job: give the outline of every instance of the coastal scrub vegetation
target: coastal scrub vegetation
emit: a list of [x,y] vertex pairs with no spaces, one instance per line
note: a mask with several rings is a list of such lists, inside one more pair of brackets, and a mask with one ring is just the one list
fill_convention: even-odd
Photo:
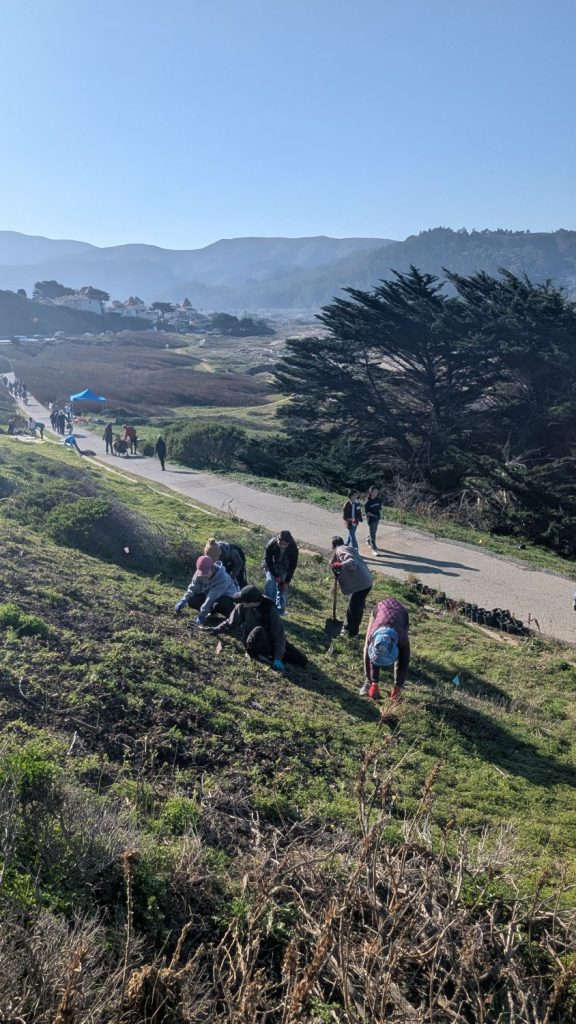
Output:
[[[259,581],[266,533],[154,486],[71,461],[72,455],[50,444],[32,452],[13,438],[0,440],[0,475],[7,483],[0,509],[2,536],[0,640],[0,1019],[37,1024],[141,1024],[353,1024],[358,1021],[564,1024],[574,1018],[576,969],[574,757],[576,668],[570,648],[532,637],[502,641],[446,613],[427,610],[415,588],[377,577],[373,596],[398,595],[410,610],[414,657],[409,686],[397,729],[390,733],[374,703],[359,697],[359,646],[339,640],[331,649],[321,627],[329,606],[327,566],[315,552],[301,552],[287,629],[310,656],[310,667],[280,675],[245,659],[233,639],[221,647],[172,611],[188,579],[195,554],[214,533],[239,542],[247,552],[249,579]],[[84,536],[53,531],[51,516],[74,500],[101,503],[115,512],[109,527],[115,550],[88,552]],[[137,539],[158,536],[167,546],[138,554]],[[101,504],[92,506],[83,528],[99,530]],[[180,543],[189,559],[166,555]]]

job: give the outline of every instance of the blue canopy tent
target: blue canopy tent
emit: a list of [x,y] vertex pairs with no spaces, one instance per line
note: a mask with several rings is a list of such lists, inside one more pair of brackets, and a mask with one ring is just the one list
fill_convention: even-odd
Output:
[[97,394],[92,389],[85,389],[85,390],[75,394],[70,395],[70,399],[71,403],[80,402],[105,403],[105,397]]

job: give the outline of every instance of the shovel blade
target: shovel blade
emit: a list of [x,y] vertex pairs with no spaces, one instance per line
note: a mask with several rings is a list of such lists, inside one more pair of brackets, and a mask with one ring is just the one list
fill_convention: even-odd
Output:
[[324,632],[331,638],[335,638],[340,635],[344,623],[340,620],[331,617],[326,619],[324,628]]

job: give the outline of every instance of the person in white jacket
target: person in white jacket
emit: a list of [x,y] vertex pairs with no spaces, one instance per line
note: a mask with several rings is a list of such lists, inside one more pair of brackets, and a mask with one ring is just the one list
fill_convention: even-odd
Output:
[[196,571],[186,593],[178,602],[175,607],[176,614],[180,614],[185,604],[199,612],[195,621],[196,625],[203,626],[208,615],[212,613],[222,615],[226,618],[230,615],[236,605],[232,599],[238,590],[237,585],[229,575],[221,562],[215,561],[209,555],[202,555],[196,561]]

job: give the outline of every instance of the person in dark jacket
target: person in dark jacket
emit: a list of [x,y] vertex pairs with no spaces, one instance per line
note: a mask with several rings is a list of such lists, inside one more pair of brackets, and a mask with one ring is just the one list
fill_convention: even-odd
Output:
[[273,600],[280,615],[285,614],[288,598],[288,589],[298,562],[298,548],[289,530],[281,530],[278,535],[270,540],[266,546],[264,564],[266,582],[264,591],[265,596]]
[[377,487],[371,486],[368,492],[368,496],[365,503],[365,512],[369,533],[368,545],[376,552],[378,549],[376,539],[376,533],[380,519],[383,500]]
[[349,545],[345,545],[343,540],[340,536],[336,536],[331,539],[333,552],[330,566],[337,580],[342,594],[349,598],[346,616],[346,622],[342,629],[342,636],[356,637],[359,632],[367,598],[372,588],[373,582],[372,576],[365,562],[356,549]]
[[396,700],[401,698],[410,662],[409,617],[406,609],[397,599],[389,598],[378,603],[371,615],[367,626],[364,653],[365,682],[360,690],[361,695],[367,695],[374,699],[380,699],[379,683],[380,669],[394,664],[394,683],[389,699]]
[[203,626],[208,615],[213,613],[228,616],[232,612],[234,605],[232,599],[237,593],[237,587],[220,562],[216,562],[208,556],[202,555],[197,560],[195,573],[186,593],[178,602],[175,607],[176,614],[180,614],[183,608],[187,605],[198,612],[195,624],[199,626]]
[[263,595],[256,586],[245,586],[234,598],[236,606],[227,620],[206,631],[216,635],[227,633],[235,633],[242,641],[251,658],[271,662],[273,668],[279,671],[283,671],[287,662],[305,668],[308,658],[286,639],[284,626],[273,601]]
[[167,449],[166,443],[162,435],[158,435],[156,440],[155,447],[155,454],[157,455],[161,465],[161,470],[164,471],[165,469],[165,464]]
[[247,585],[246,564],[246,558],[244,552],[240,546],[234,543],[228,542],[210,537],[206,545],[204,552],[216,561],[221,561],[227,571],[232,578],[238,585],[238,591]]
[[107,454],[116,455],[113,445],[114,441],[113,424],[114,423],[110,422],[105,425],[103,435],[103,439],[105,442],[105,453]]
[[355,549],[358,549],[358,543],[356,537],[356,532],[358,524],[363,521],[358,491],[353,490],[348,491],[348,499],[343,508],[343,518],[348,530],[348,534],[345,543]]

